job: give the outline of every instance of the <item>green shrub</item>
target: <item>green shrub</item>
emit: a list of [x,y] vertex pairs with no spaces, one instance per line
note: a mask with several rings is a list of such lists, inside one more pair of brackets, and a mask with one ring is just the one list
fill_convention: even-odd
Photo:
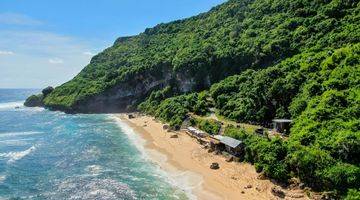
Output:
[[355,189],[350,189],[347,194],[345,198],[343,199],[346,200],[360,200],[360,191]]
[[200,129],[204,131],[209,134],[214,135],[219,134],[219,132],[221,128],[221,123],[218,121],[211,119],[203,119],[197,118],[196,120],[195,118],[196,124],[199,128]]

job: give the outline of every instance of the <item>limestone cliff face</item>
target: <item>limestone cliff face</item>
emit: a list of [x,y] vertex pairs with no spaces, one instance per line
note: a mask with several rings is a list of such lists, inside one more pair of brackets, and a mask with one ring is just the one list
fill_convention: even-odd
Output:
[[[162,89],[169,85],[176,85],[179,91],[183,93],[192,91],[199,85],[190,75],[185,73],[174,72],[170,69],[165,67],[155,75],[148,73],[135,75],[129,80],[117,84],[113,87],[99,94],[89,97],[84,100],[76,102],[70,109],[59,107],[55,105],[46,105],[46,107],[52,110],[60,110],[69,113],[113,113],[133,111],[135,110],[137,105],[147,97],[152,91]],[[210,84],[205,75],[204,83],[200,84],[205,85],[209,88]]]

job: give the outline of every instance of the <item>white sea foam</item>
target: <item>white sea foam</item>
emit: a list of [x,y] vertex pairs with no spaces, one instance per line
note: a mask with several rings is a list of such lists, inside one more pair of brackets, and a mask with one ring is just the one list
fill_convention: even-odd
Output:
[[120,119],[114,115],[109,115],[109,117],[115,121],[119,127],[132,143],[132,144],[136,146],[136,147],[141,153],[143,157],[148,159],[149,158],[147,152],[146,152],[144,147],[146,143],[146,141],[137,134],[136,134],[134,130]]
[[24,132],[10,132],[0,133],[0,138],[9,137],[25,136],[35,135],[38,134],[42,134],[42,132],[30,131],[26,131]]
[[9,140],[0,140],[0,145],[5,145],[18,146],[22,146],[28,144],[27,140],[28,141],[32,140],[30,139],[11,139]]
[[6,179],[7,178],[6,175],[0,175],[0,183],[3,183]]
[[75,178],[70,178],[60,183],[58,186],[56,194],[52,194],[50,199],[60,199],[56,195],[60,195],[62,199],[69,199],[73,200],[88,199],[107,200],[114,199],[130,199],[128,200],[136,199],[134,191],[130,189],[128,185],[118,181],[111,179],[103,179],[91,178],[91,179],[84,177],[73,177]]
[[[167,159],[166,155],[161,154],[161,153],[154,150],[146,150],[145,147],[146,141],[137,134],[130,126],[114,115],[110,115],[110,118],[114,120],[122,131],[124,132],[135,147],[141,152],[142,156],[150,162],[154,163],[156,167],[156,173],[162,178],[175,187],[180,189],[185,192],[185,193],[189,199],[196,200],[197,198],[193,193],[193,189],[200,187],[203,182],[201,175],[188,171],[180,171],[174,168],[170,171],[165,171],[161,168],[161,164],[166,163]],[[155,157],[157,159],[151,159]]]
[[102,167],[99,165],[90,165],[86,167],[85,170],[90,174],[96,176],[100,174],[101,174],[102,170]]
[[8,163],[12,163],[18,160],[19,160],[33,152],[36,148],[37,147],[34,146],[30,147],[30,148],[23,151],[16,152],[0,153],[0,157],[9,158]]
[[18,101],[16,102],[12,102],[0,103],[0,110],[15,109],[17,107],[21,108],[22,106],[23,108],[23,104],[24,102],[22,101]]

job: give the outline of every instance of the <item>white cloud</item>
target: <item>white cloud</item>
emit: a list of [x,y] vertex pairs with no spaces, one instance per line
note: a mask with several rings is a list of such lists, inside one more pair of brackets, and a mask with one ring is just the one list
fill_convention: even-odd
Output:
[[16,13],[0,13],[0,24],[15,25],[20,25],[35,26],[44,24],[41,21],[37,20],[25,15]]
[[14,55],[14,52],[10,51],[1,51],[0,49],[0,55]]
[[59,58],[51,58],[47,61],[49,61],[49,63],[54,64],[61,64],[65,62],[61,59]]
[[89,56],[93,56],[97,54],[87,51],[85,52],[83,52],[83,54]]
[[69,80],[81,71],[90,61],[91,57],[83,54],[85,52],[89,52],[89,49],[101,49],[105,47],[105,44],[98,41],[86,41],[78,38],[67,36],[45,31],[21,30],[0,30],[0,50],[4,51],[10,51],[9,46],[14,54],[10,56],[4,56],[0,55],[0,70],[2,77],[7,77],[10,79],[4,79],[0,78],[0,88],[21,88],[25,87],[40,88],[50,85],[55,86],[59,85]]

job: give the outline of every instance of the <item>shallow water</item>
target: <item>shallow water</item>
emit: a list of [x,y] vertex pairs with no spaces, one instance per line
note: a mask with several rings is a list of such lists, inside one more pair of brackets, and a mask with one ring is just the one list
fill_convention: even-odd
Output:
[[39,91],[33,90],[0,90],[0,199],[16,198],[21,199],[188,199],[188,195],[169,181],[165,173],[147,159],[141,148],[141,141],[130,137],[128,128],[119,123],[110,115],[69,115],[59,112],[52,112],[39,108],[25,108],[21,104],[28,95]]

